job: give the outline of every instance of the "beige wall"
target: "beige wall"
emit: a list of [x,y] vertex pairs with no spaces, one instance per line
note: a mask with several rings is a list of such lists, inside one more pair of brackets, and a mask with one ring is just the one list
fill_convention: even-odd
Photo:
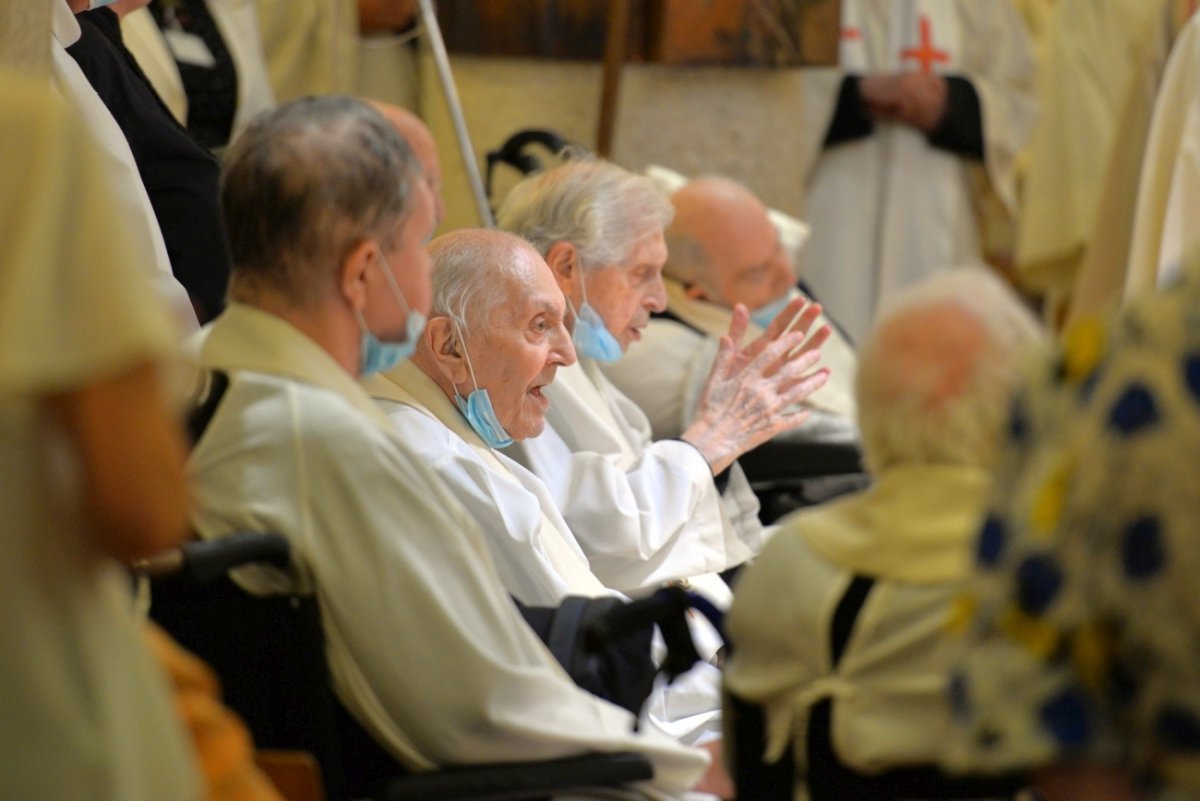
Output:
[[[796,215],[802,205],[802,180],[798,156],[801,132],[800,71],[669,67],[631,64],[624,69],[612,159],[637,171],[654,162],[690,175],[716,171],[745,182],[770,205]],[[472,142],[482,172],[483,155],[520,128],[549,128],[590,148],[595,147],[602,79],[600,64],[452,56],[451,65]],[[444,193],[448,211],[443,230],[479,224],[449,116],[431,58],[423,56],[420,63],[421,112],[429,122],[439,143],[444,173]],[[498,167],[496,200],[500,201],[516,179],[515,169]],[[539,147],[530,151],[541,157]]]

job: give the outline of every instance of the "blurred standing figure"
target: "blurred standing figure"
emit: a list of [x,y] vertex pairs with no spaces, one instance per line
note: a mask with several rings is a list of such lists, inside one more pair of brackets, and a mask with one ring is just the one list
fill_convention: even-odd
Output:
[[255,6],[252,0],[152,0],[146,8],[126,14],[121,23],[126,44],[169,109],[199,143],[211,150],[221,150],[258,114],[274,105],[260,38]]
[[357,90],[359,14],[355,0],[253,0],[260,26],[261,42],[266,61],[270,82],[277,99],[282,103],[311,94],[351,93]]
[[1195,588],[1200,555],[1197,521],[1200,517],[1200,276],[1194,252],[1175,285],[1133,299],[1109,325],[1085,316],[1066,330],[1060,348],[1038,363],[1015,400],[993,493],[974,548],[978,572],[965,610],[973,611],[969,651],[953,686],[960,727],[946,750],[970,766],[1039,768],[1035,783],[1050,801],[1200,798],[1200,597]]
[[807,129],[814,137],[802,157],[808,168],[807,218],[814,232],[801,265],[818,298],[855,341],[863,339],[878,303],[929,273],[933,265],[958,265],[981,260],[983,249],[977,203],[980,190],[996,194],[1012,214],[1015,210],[1015,160],[1033,125],[1033,56],[1025,23],[1009,0],[843,0],[840,63],[836,69],[814,70],[806,86]]
[[182,443],[159,388],[157,364],[177,338],[109,196],[114,175],[44,80],[27,82],[6,71],[0,79],[0,454],[0,614],[5,645],[0,651],[0,754],[0,798],[15,799],[130,801],[201,798],[200,782],[163,677],[144,646],[127,579],[118,562],[169,547],[184,537],[186,504]]

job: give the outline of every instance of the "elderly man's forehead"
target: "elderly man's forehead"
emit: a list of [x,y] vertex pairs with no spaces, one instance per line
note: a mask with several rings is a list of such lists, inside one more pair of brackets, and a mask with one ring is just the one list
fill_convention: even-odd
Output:
[[503,300],[497,308],[509,317],[527,318],[543,313],[561,313],[565,305],[565,298],[549,267],[539,254],[531,248],[519,248],[511,257],[504,269],[495,271],[502,274]]

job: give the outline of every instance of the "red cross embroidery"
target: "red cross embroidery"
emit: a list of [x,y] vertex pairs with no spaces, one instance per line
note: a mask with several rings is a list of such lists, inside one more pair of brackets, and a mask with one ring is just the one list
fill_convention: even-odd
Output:
[[921,67],[921,73],[929,75],[932,71],[933,62],[944,63],[949,63],[950,55],[947,51],[934,48],[932,41],[932,27],[928,16],[922,14],[919,18],[920,47],[904,49],[900,52],[901,61],[914,60],[920,61]]
[[862,34],[860,29],[856,27],[847,27],[842,29],[841,34],[841,38],[848,40],[858,40],[862,38]]

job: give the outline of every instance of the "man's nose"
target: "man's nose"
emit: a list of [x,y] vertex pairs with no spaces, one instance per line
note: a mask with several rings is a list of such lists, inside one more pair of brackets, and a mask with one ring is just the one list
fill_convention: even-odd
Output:
[[565,326],[560,324],[556,330],[556,335],[549,354],[548,362],[566,366],[573,364],[578,360],[571,336]]
[[663,312],[666,308],[667,297],[665,285],[661,273],[656,278],[646,295],[644,305],[652,312]]

